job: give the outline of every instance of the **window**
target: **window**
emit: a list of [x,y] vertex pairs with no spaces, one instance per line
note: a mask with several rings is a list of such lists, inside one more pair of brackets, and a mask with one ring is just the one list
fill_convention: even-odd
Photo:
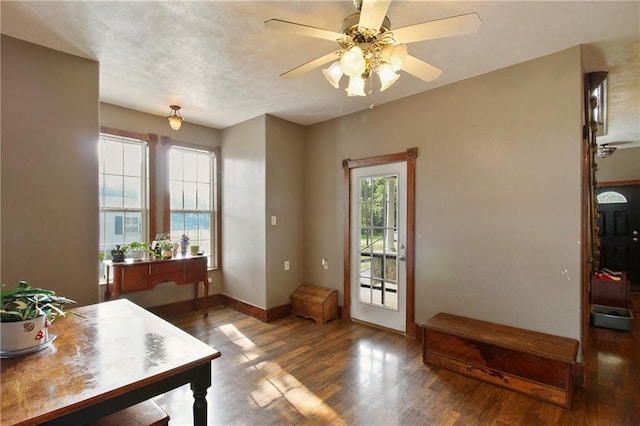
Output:
[[[100,252],[104,259],[110,259],[112,249],[118,244],[123,244],[135,241],[147,241],[146,229],[148,200],[147,196],[148,180],[148,146],[145,141],[131,138],[111,135],[102,133],[99,142],[99,176]],[[104,266],[101,265],[100,276],[104,279]]]
[[169,151],[169,181],[170,203],[170,237],[172,241],[180,241],[182,235],[186,235],[189,239],[189,245],[198,245],[200,250],[207,254],[209,267],[216,266],[214,262],[217,258],[217,247],[215,243],[215,233],[217,221],[215,197],[216,191],[216,158],[213,152],[173,145]]
[[627,199],[624,195],[614,191],[606,191],[597,195],[597,200],[599,204],[627,203]]

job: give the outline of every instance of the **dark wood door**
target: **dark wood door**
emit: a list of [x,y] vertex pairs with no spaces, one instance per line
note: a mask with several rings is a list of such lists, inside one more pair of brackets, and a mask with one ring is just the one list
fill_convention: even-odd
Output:
[[629,280],[633,283],[640,283],[640,185],[630,185],[626,186],[616,186],[600,187],[596,190],[598,195],[611,191],[621,194],[628,201],[611,203],[599,203],[598,207],[599,219],[598,217],[599,235],[601,243],[600,262],[601,267],[607,268],[612,270],[627,271]]

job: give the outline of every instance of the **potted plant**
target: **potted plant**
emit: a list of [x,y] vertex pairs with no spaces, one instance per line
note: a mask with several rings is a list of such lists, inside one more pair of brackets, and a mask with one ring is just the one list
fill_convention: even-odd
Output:
[[40,288],[33,288],[27,281],[19,281],[17,288],[9,290],[1,290],[0,295],[0,350],[3,356],[38,350],[49,344],[52,339],[48,334],[47,327],[59,317],[65,316],[64,305],[76,303],[68,298],[56,295],[54,291]]
[[151,252],[149,243],[139,242],[134,241],[122,247],[128,256],[135,260],[139,260],[143,258],[145,254],[150,254]]
[[172,257],[175,249],[176,249],[178,245],[177,244],[172,242],[168,239],[164,240],[158,241],[158,245],[161,251],[161,255],[163,259],[168,259]]

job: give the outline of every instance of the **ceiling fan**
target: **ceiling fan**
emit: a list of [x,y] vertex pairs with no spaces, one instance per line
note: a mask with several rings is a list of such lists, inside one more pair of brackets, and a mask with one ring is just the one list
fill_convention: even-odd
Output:
[[349,83],[346,89],[347,96],[366,96],[365,83],[373,84],[371,77],[374,73],[378,75],[380,82],[380,91],[384,91],[394,83],[399,77],[398,71],[402,70],[427,82],[437,79],[441,75],[442,70],[409,54],[405,44],[478,32],[481,21],[477,13],[471,13],[407,26],[391,30],[389,18],[386,16],[391,0],[352,0],[358,11],[344,19],[339,32],[332,31],[277,19],[271,19],[265,22],[265,28],[290,32],[312,37],[339,42],[340,49],[308,62],[280,75],[284,78],[293,78],[333,61],[330,67],[323,70],[323,74],[335,88],[339,88],[339,82],[343,75],[349,76]]

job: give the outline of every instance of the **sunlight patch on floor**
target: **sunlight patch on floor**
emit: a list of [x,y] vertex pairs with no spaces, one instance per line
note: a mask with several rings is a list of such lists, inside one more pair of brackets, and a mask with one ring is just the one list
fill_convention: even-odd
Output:
[[[283,369],[276,363],[269,361],[264,361],[248,367],[262,373],[263,377],[256,382],[256,389],[250,392],[250,399],[260,408],[265,408],[273,404],[276,400],[283,398],[299,413],[306,418],[324,422],[341,423],[340,417],[320,398],[312,392],[292,375]],[[238,346],[246,358],[250,361],[266,354],[232,324],[226,324],[219,327],[229,340]]]

